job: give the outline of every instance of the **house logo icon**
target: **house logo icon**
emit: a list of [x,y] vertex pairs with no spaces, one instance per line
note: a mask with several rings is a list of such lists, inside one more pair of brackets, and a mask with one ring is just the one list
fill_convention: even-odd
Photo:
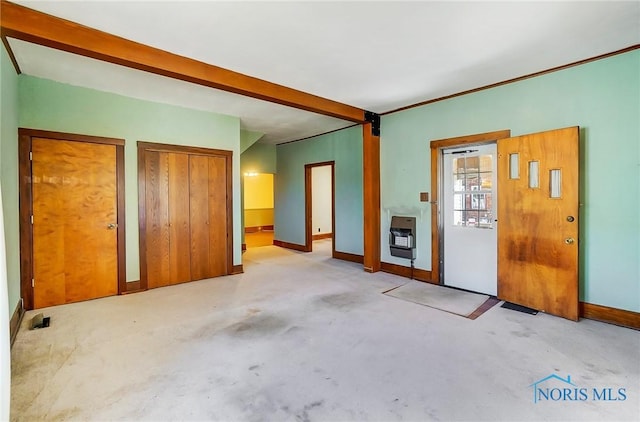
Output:
[[571,376],[567,375],[566,379],[561,377],[556,374],[552,374],[531,384],[529,387],[533,387],[533,391],[534,397],[533,402],[536,403],[540,400],[541,397],[545,399],[549,399],[549,394],[545,394],[545,391],[549,391],[549,389],[543,390],[541,385],[551,380],[557,380],[565,384],[566,389],[558,389],[558,388],[552,390],[566,391],[568,389],[575,388],[577,391],[577,386],[571,380]]

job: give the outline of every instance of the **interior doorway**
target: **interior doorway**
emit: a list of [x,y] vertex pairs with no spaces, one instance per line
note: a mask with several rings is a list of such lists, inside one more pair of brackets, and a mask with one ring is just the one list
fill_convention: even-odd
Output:
[[335,255],[335,161],[331,161],[305,165],[305,250],[309,252],[314,249],[314,240],[321,249],[330,243],[331,256]]
[[244,235],[245,244],[247,249],[272,245],[274,236],[274,175],[269,173],[262,173],[248,172],[244,174],[243,212],[245,232]]

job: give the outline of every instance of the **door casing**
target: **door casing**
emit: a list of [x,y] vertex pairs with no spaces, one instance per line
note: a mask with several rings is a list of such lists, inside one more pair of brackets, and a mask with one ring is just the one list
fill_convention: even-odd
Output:
[[331,178],[332,218],[332,257],[335,257],[336,253],[335,246],[335,190],[335,161],[318,162],[305,165],[305,248],[304,252],[311,252],[312,250],[313,237],[312,230],[312,168],[326,166],[331,166]]
[[443,278],[442,273],[443,267],[442,263],[443,249],[441,231],[443,228],[441,219],[442,219],[441,205],[439,201],[442,196],[442,153],[444,149],[484,144],[495,141],[499,139],[511,137],[510,129],[491,132],[430,141],[431,155],[431,223],[432,241],[431,245],[432,249],[432,283],[437,284],[443,284]]
[[117,266],[118,294],[126,293],[125,248],[125,214],[124,191],[124,139],[102,137],[31,129],[19,128],[18,160],[19,164],[19,228],[20,250],[20,277],[21,295],[25,309],[30,310],[34,308],[33,270],[33,227],[31,223],[32,209],[32,185],[31,181],[32,165],[30,157],[33,138],[43,138],[51,140],[60,140],[101,144],[114,145],[116,149],[116,169],[117,225]]

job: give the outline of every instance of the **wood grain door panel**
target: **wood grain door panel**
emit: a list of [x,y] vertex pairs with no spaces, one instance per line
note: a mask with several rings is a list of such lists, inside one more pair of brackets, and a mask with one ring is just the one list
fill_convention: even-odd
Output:
[[189,157],[190,163],[190,174],[189,178],[190,196],[191,238],[191,266],[192,276],[195,281],[209,277],[209,253],[210,249],[209,238],[210,233],[209,228],[209,212],[208,207],[209,185],[208,156],[193,155]]
[[117,222],[116,147],[112,145],[33,138],[32,145],[33,245],[34,307],[38,308],[117,294],[118,285],[117,229],[108,226]]
[[168,155],[150,151],[145,156],[145,175],[146,181],[145,200],[146,242],[153,247],[146,247],[147,279],[149,288],[164,286],[170,284],[170,255],[169,210],[168,194],[169,190],[169,172]]
[[190,155],[190,199],[191,221],[191,262],[192,278],[195,280],[219,276],[227,273],[226,263],[227,259],[226,246],[227,240],[226,217],[226,162],[224,157],[211,157],[196,155]]
[[169,181],[168,200],[169,204],[170,260],[170,284],[176,284],[192,280],[191,276],[189,247],[190,243],[189,187],[188,183],[189,171],[189,158],[187,154],[171,153],[160,153],[168,156],[169,169],[168,173]]
[[[579,160],[578,156],[579,132],[577,127],[550,131],[498,140],[498,193],[499,222],[498,227],[498,298],[573,320],[578,320],[578,254]],[[560,172],[560,197],[551,197],[551,170]],[[511,154],[518,154],[518,175],[511,174]],[[530,182],[531,166],[537,166],[539,175]]]
[[145,170],[146,186],[145,190],[146,238],[147,246],[146,250],[147,280],[148,289],[186,282],[191,280],[189,243],[190,235],[189,200],[189,189],[185,182],[189,175],[188,156],[184,154],[150,151],[145,154]]
[[227,274],[230,269],[227,268],[228,256],[227,248],[228,238],[231,234],[227,232],[227,195],[232,194],[226,190],[228,185],[227,180],[226,161],[224,157],[209,157],[208,161],[209,181],[208,179],[209,189],[208,207],[209,217],[209,260],[208,277],[214,277]]
[[142,214],[145,220],[141,222],[141,254],[141,265],[147,288],[152,288],[229,274],[230,243],[229,234],[231,223],[229,190],[230,153],[208,154],[206,150],[196,148],[197,152],[191,153],[192,147],[164,146],[155,144],[139,143],[140,163],[145,166],[139,170],[144,178],[140,197],[144,202]]

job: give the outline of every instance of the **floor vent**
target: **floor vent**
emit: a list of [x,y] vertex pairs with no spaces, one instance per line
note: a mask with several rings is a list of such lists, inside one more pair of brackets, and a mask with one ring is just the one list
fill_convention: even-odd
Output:
[[42,313],[39,313],[32,318],[31,323],[31,330],[49,327],[50,323],[50,317],[44,317]]

